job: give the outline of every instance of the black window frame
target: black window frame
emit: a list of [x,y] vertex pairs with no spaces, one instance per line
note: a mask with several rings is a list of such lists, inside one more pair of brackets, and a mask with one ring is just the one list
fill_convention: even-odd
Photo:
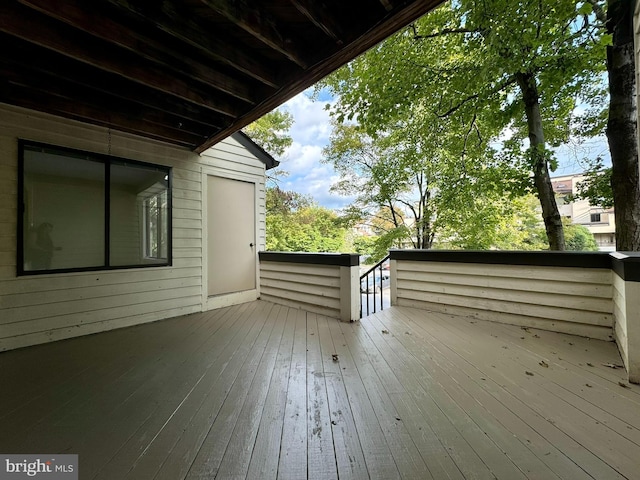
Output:
[[[28,140],[18,139],[18,178],[17,201],[18,208],[17,223],[17,259],[16,272],[17,276],[27,276],[82,272],[121,270],[143,268],[172,267],[173,239],[172,213],[173,193],[172,167],[120,157]],[[104,202],[105,215],[104,220],[104,245],[105,249],[103,265],[99,266],[42,270],[24,270],[24,226],[25,205],[24,198],[25,148],[39,149],[57,154],[68,155],[77,158],[83,158],[87,160],[102,163],[105,169]],[[110,172],[112,163],[150,168],[165,172],[167,176],[167,262],[144,263],[125,265],[110,265],[110,247],[111,239],[110,224],[111,218],[110,211],[111,189]]]
[[602,220],[601,213],[590,213],[590,223],[603,223]]

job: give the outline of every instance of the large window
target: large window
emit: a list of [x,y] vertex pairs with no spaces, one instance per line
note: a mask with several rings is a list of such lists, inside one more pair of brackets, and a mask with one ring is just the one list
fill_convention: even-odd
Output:
[[21,159],[19,169],[19,201],[22,206],[22,214],[19,218],[18,274],[28,274],[166,265],[171,265],[171,207],[170,168],[27,142],[20,142]]

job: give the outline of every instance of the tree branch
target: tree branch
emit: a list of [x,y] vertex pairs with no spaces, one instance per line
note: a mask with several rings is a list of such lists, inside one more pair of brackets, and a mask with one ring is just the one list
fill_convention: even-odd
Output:
[[600,4],[597,0],[587,0],[587,2],[591,4],[595,15],[599,22],[601,22],[603,25],[607,23],[606,12],[605,14],[604,10]]
[[413,31],[413,36],[414,40],[420,40],[453,34],[479,33],[479,30],[474,30],[462,28],[446,28],[440,31],[425,35],[419,35],[416,28],[415,24],[411,24],[410,27]]
[[[467,103],[478,98],[480,98],[480,94],[474,94],[464,98],[461,102],[456,105],[452,107],[446,112],[442,114],[435,112],[433,113],[439,118],[443,118],[448,116],[454,113]],[[508,78],[503,82],[499,84],[492,89],[487,93],[490,95],[496,93],[510,85],[515,84],[517,80],[515,76],[513,76]]]
[[476,123],[477,116],[477,112],[474,112],[473,118],[469,125],[469,127],[465,135],[463,145],[463,149],[461,153],[462,164],[462,168],[465,175],[467,175],[465,158],[467,153],[467,146],[469,138],[474,128]]

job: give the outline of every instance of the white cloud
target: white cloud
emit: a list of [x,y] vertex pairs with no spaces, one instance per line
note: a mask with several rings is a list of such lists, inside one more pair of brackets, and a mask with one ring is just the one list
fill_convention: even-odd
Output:
[[328,208],[339,209],[349,203],[351,199],[339,196],[329,191],[331,186],[338,181],[339,177],[330,165],[321,163],[322,157],[322,149],[328,144],[331,131],[329,112],[325,110],[325,105],[335,100],[313,102],[310,97],[310,89],[292,98],[282,107],[292,113],[295,122],[290,132],[293,139],[293,143],[284,156],[281,166],[283,170],[289,172],[289,176],[279,183],[281,188],[312,196],[316,203]]
[[291,131],[293,138],[302,144],[320,144],[324,145],[328,142],[331,131],[329,112],[325,108],[326,103],[334,103],[334,101],[313,101],[310,96],[313,90],[309,89],[294,97],[283,105],[283,109],[291,112],[294,117],[295,121]]
[[293,136],[294,140],[292,145],[287,151],[285,157],[287,159],[282,162],[282,168],[288,171],[292,177],[305,174],[311,169],[320,164],[322,157],[322,150],[323,146],[319,145],[308,144],[304,145],[300,143]]

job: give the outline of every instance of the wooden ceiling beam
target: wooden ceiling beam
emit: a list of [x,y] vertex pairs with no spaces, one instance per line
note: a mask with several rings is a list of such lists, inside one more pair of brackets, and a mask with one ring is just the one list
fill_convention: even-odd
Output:
[[330,10],[324,1],[304,0],[291,0],[291,3],[308,19],[328,36],[333,39],[336,45],[342,45],[345,39],[344,28],[338,22],[335,15],[330,15]]
[[2,81],[0,85],[0,101],[27,108],[88,123],[116,129],[122,131],[151,138],[192,149],[202,142],[202,138],[187,132],[183,132],[161,125],[150,123],[144,117],[144,112],[129,112],[125,114],[115,111],[104,105],[93,105],[79,103],[74,96],[64,97],[53,95],[48,91],[40,91]]
[[97,72],[92,66],[80,63],[59,54],[47,52],[34,45],[0,34],[0,42],[5,48],[3,60],[12,64],[17,69],[28,71],[27,75],[42,76],[67,81],[72,89],[76,85],[80,87],[88,87],[99,93],[109,94],[121,99],[139,104],[146,107],[170,114],[182,119],[206,125],[213,131],[229,124],[230,118],[188,102],[184,102],[177,98],[129,81],[109,72]]
[[28,67],[0,60],[0,77],[6,80],[11,84],[42,92],[48,92],[56,97],[67,98],[73,97],[75,103],[86,105],[91,105],[95,108],[101,108],[107,111],[142,119],[149,123],[158,125],[177,132],[188,133],[203,139],[210,133],[212,126],[179,117],[141,104],[137,102],[123,99],[114,95],[96,90],[89,86],[75,84],[63,79],[34,70]]
[[393,2],[390,0],[379,0],[381,4],[382,4],[386,11],[391,11],[394,7]]
[[206,5],[220,14],[245,31],[288,58],[302,68],[308,68],[308,63],[298,46],[298,42],[291,38],[281,30],[281,26],[265,12],[260,3],[249,0],[200,0]]
[[215,32],[208,30],[191,18],[184,17],[175,13],[181,9],[169,0],[160,1],[152,8],[147,3],[145,8],[129,0],[106,0],[121,9],[137,16],[143,20],[154,24],[159,29],[196,49],[210,58],[223,63],[250,77],[255,79],[270,87],[279,88],[279,75],[276,69],[265,60],[260,60],[256,55],[250,56],[231,41],[216,35]]
[[232,77],[207,66],[182,52],[176,50],[160,41],[145,35],[136,29],[125,25],[121,20],[100,9],[100,3],[88,9],[84,0],[18,0],[20,3],[87,33],[113,44],[117,45],[173,71],[188,76],[192,79],[252,104],[256,103],[256,88],[236,77]]
[[211,109],[234,118],[247,110],[230,101],[198,87],[124,50],[109,45],[77,31],[45,16],[20,5],[9,2],[0,2],[0,31],[93,66],[99,69],[114,73],[133,81]]

